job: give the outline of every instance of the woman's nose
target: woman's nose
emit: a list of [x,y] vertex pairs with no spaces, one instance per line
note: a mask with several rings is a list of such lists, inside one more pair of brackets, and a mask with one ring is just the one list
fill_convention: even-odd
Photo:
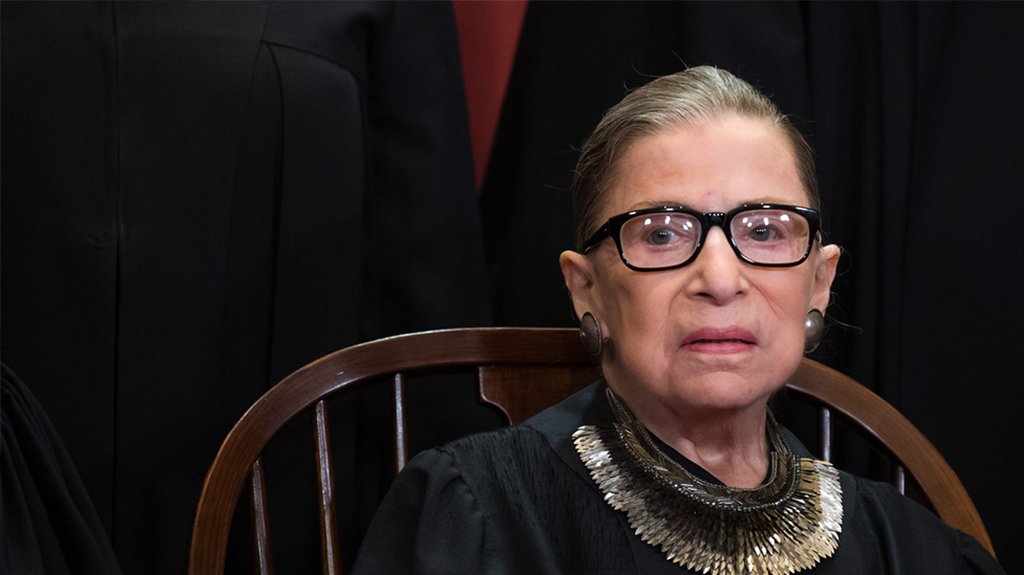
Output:
[[690,288],[694,295],[723,303],[727,302],[746,291],[746,283],[742,270],[744,264],[737,256],[723,230],[717,226],[709,231],[701,251],[691,265],[693,273]]

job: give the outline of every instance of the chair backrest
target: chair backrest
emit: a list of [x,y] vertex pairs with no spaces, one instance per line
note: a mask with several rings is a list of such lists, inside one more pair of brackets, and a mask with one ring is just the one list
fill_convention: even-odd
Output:
[[[197,509],[190,553],[190,574],[197,575],[223,573],[232,519],[241,492],[248,492],[253,519],[253,554],[257,573],[273,573],[268,537],[266,493],[261,452],[283,425],[305,411],[313,414],[319,505],[324,573],[341,573],[326,400],[371,381],[386,381],[391,387],[395,466],[399,470],[409,458],[404,392],[412,374],[447,368],[476,368],[481,401],[498,406],[514,425],[597,379],[595,362],[585,353],[576,330],[559,328],[466,328],[401,335],[353,346],[328,355],[296,371],[271,389],[248,410],[226,437],[208,473]],[[788,386],[789,394],[816,406],[819,431],[818,454],[828,460],[833,452],[834,425],[838,419],[858,430],[893,460],[894,483],[902,493],[910,481],[939,516],[949,524],[974,536],[992,553],[992,546],[984,526],[962,483],[931,443],[904,417],[889,404],[853,379],[806,358]]]

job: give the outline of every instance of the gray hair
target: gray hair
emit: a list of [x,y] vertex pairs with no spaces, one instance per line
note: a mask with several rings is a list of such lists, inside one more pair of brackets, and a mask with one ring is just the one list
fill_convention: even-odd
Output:
[[779,128],[792,145],[800,178],[812,208],[819,209],[820,203],[812,149],[790,119],[781,113],[773,102],[751,85],[724,70],[708,66],[698,66],[655,79],[631,92],[617,104],[609,109],[582,146],[571,188],[576,226],[575,242],[578,251],[600,223],[594,220],[609,189],[618,157],[630,143],[642,137],[654,135],[674,126],[688,125],[732,114],[764,120]]

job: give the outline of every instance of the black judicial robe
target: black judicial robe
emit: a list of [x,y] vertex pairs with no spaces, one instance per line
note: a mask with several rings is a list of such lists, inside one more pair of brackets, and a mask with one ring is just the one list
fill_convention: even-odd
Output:
[[[454,23],[449,3],[327,2],[2,2],[2,358],[30,386],[66,443],[126,573],[183,573],[194,511],[206,469],[229,426],[274,382],[322,354],[366,339],[418,329],[489,323],[484,266]],[[384,420],[366,409],[357,412],[365,419]]]
[[[690,573],[635,536],[624,515],[608,506],[574,449],[570,435],[581,425],[609,425],[614,421],[604,397],[602,384],[594,384],[519,426],[466,438],[416,456],[399,476],[373,522],[356,563],[356,574],[563,574]],[[844,516],[838,551],[807,573],[824,574],[1001,574],[1005,572],[973,538],[949,527],[932,514],[887,484],[870,481],[841,472]]]

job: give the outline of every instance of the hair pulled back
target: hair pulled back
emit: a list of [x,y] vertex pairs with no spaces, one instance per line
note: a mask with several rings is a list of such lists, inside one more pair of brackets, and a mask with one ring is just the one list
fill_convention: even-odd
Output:
[[812,208],[820,209],[813,154],[809,145],[790,119],[781,113],[772,101],[748,83],[728,72],[711,66],[698,66],[655,79],[631,92],[607,112],[583,144],[571,187],[574,217],[576,224],[575,243],[578,250],[601,223],[594,220],[611,185],[616,164],[624,149],[636,139],[657,134],[672,127],[692,125],[730,115],[737,115],[754,119],[762,119],[779,128],[792,146],[800,178]]

